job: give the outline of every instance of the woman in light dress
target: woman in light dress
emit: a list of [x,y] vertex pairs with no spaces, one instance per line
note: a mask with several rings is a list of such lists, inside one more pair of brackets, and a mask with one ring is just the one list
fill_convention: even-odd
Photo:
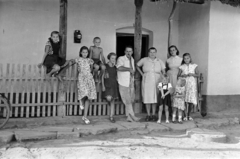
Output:
[[[147,114],[145,121],[157,121],[156,111],[157,99],[159,91],[157,88],[158,83],[161,82],[162,76],[164,73],[165,75],[165,66],[163,62],[163,61],[156,57],[157,50],[153,47],[150,47],[148,51],[148,57],[142,58],[137,64],[137,69],[141,75],[142,77],[142,91],[143,103],[146,104]],[[151,111],[152,108],[152,114],[150,113]],[[141,69],[140,67],[142,67],[142,71]]]
[[177,81],[177,77],[179,70],[179,66],[180,68],[183,59],[182,58],[177,55],[179,55],[179,51],[175,45],[173,45],[168,48],[168,52],[170,57],[168,58],[166,63],[167,65],[167,70],[168,68],[167,74],[170,79],[170,83],[171,83],[173,88],[172,91],[173,92],[175,92],[175,89]]

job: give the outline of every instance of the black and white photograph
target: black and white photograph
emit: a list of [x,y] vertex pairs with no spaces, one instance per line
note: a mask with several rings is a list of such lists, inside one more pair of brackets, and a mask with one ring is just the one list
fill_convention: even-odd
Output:
[[240,18],[240,0],[0,0],[0,159],[221,159],[238,159],[240,155]]

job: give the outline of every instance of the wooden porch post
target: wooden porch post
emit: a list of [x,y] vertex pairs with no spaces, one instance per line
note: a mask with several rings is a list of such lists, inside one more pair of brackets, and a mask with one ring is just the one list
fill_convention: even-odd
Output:
[[[169,28],[168,31],[168,49],[169,47],[170,46],[172,45],[172,25],[173,17],[175,12],[176,6],[177,4],[175,0],[173,0],[173,4],[171,12],[168,19]],[[167,52],[168,57],[169,59],[169,55]]]
[[[143,0],[135,0],[134,2],[136,7],[135,16],[135,28],[134,45],[134,56],[135,62],[137,62],[139,61],[141,57],[142,39],[142,19],[141,15],[142,11]],[[134,109],[135,113],[139,113],[142,112],[142,107],[141,92],[141,88],[140,73],[137,71],[136,70],[135,77],[135,104]]]
[[[67,41],[67,2],[68,4],[67,0],[60,0],[60,13],[59,28],[59,32],[61,36],[62,39],[60,55],[62,58],[66,59],[66,55]],[[65,98],[66,82],[62,81],[64,82],[59,82],[58,91],[58,102],[62,103],[61,105],[58,106],[57,113],[58,116],[62,116],[62,117],[66,116],[66,108],[64,104],[63,103],[66,100]]]

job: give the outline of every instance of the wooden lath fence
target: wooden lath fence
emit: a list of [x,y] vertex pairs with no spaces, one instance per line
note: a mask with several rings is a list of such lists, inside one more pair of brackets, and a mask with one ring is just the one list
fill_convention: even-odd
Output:
[[[66,78],[64,81],[65,88],[64,91],[65,96],[63,101],[59,99],[59,87],[62,83],[58,81],[55,77],[49,79],[45,79],[45,68],[38,69],[37,65],[17,64],[5,64],[7,65],[0,64],[0,92],[5,94],[5,96],[9,98],[12,105],[12,109],[10,117],[19,117],[24,118],[35,117],[58,116],[58,110],[60,105],[64,105],[64,115],[68,116],[77,115],[83,115],[83,111],[79,107],[79,102],[77,98],[77,68],[75,64],[66,71]],[[90,116],[94,116],[109,115],[109,108],[106,101],[102,99],[102,93],[100,88],[97,88],[97,94],[98,98],[90,103],[88,114]],[[115,107],[115,115],[121,115],[125,113],[125,108],[121,101],[117,101]]]

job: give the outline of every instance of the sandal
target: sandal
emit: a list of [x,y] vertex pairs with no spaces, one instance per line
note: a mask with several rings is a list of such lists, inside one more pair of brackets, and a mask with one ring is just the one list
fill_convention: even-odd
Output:
[[113,117],[109,117],[110,122],[115,123],[115,121]]
[[164,123],[169,124],[170,123],[169,120],[165,120],[167,121]]
[[82,105],[80,105],[80,109],[83,110],[84,108],[84,106]]
[[193,121],[193,119],[190,115],[188,118],[189,121]]
[[159,120],[156,122],[159,124],[161,124],[161,121]]
[[82,119],[85,123],[85,124],[89,125],[87,124],[90,124],[89,118],[88,120],[87,118],[83,116]]
[[186,117],[183,118],[184,121],[188,121],[188,118]]

